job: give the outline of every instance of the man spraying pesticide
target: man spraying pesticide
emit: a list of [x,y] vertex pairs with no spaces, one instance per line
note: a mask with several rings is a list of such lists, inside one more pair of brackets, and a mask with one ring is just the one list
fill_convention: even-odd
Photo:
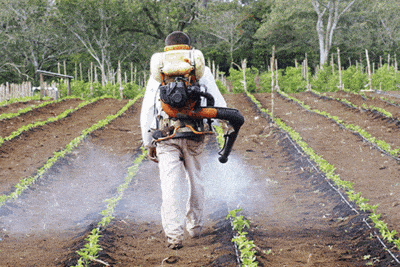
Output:
[[[141,127],[143,143],[148,150],[149,158],[158,163],[160,174],[162,197],[161,213],[163,228],[168,240],[168,247],[172,249],[178,249],[182,247],[184,225],[191,237],[198,237],[202,229],[202,217],[204,201],[204,190],[200,164],[199,160],[204,148],[204,138],[206,134],[212,134],[212,127],[213,119],[219,119],[228,123],[229,130],[225,136],[225,144],[221,151],[219,159],[220,163],[226,163],[241,126],[244,122],[243,116],[235,109],[226,108],[226,103],[216,84],[209,68],[205,66],[204,56],[200,51],[191,47],[190,39],[185,33],[177,31],[167,36],[163,53],[157,53],[152,56],[150,65],[151,75],[147,85],[141,112]],[[180,207],[181,186],[186,180],[189,184],[189,198],[184,212]]]

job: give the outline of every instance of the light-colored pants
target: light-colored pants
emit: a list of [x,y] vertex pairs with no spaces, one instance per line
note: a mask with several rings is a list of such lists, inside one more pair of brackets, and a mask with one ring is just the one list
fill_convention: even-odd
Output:
[[[162,195],[162,201],[161,212],[163,228],[169,243],[179,243],[183,240],[184,228],[186,222],[186,228],[191,235],[197,235],[198,231],[201,231],[202,223],[202,215],[204,203],[204,190],[203,181],[201,175],[201,165],[199,159],[204,147],[204,141],[196,141],[184,138],[172,139],[160,142],[156,147],[159,164]],[[188,183],[189,193],[182,191],[185,187],[185,183]],[[188,196],[187,200],[183,199],[184,195]],[[186,201],[186,208],[183,206]]]

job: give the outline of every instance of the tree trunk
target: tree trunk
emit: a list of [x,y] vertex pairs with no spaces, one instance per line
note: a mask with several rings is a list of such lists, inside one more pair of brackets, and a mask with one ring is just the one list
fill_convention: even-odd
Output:
[[340,11],[340,6],[341,0],[329,0],[326,5],[322,0],[311,0],[311,4],[312,4],[316,12],[318,17],[316,26],[316,30],[318,35],[319,46],[320,52],[320,62],[321,68],[328,60],[328,56],[332,45],[334,32],[336,30],[340,17],[354,4],[356,0],[352,0]]

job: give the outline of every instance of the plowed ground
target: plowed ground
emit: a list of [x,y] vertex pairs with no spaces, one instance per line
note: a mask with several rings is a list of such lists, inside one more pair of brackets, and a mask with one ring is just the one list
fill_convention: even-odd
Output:
[[[203,159],[203,167],[206,190],[205,228],[201,237],[197,239],[186,238],[182,249],[174,251],[167,248],[160,219],[161,196],[157,163],[146,160],[142,163],[136,176],[115,210],[115,218],[109,226],[102,230],[100,259],[112,266],[238,266],[235,249],[231,242],[233,235],[229,221],[225,219],[228,211],[238,207],[243,208],[242,214],[251,221],[249,236],[257,246],[257,260],[260,266],[397,266],[396,262],[375,238],[375,229],[369,229],[363,220],[369,216],[361,211],[356,212],[343,198],[314,167],[313,163],[297,148],[286,134],[280,130],[243,95],[224,95],[229,106],[239,109],[246,119],[228,162],[221,165],[217,159],[217,146],[214,138],[210,137]],[[78,257],[75,251],[83,247],[88,233],[101,218],[100,212],[105,208],[104,200],[114,196],[118,185],[122,184],[128,168],[140,151],[141,140],[139,123],[140,99],[124,114],[105,127],[93,133],[72,153],[54,165],[50,171],[20,197],[0,207],[0,266],[70,266],[76,264]],[[324,117],[305,111],[296,104],[279,97],[275,97],[274,114],[301,134],[306,142],[319,154],[335,166],[342,179],[353,182],[354,189],[370,200],[370,204],[380,204],[378,210],[391,229],[399,229],[399,166],[396,160],[383,154],[357,136]],[[6,142],[0,148],[0,192],[8,194],[21,178],[34,174],[54,152],[60,149],[92,124],[116,112],[127,103],[116,100],[106,99],[88,106],[53,124],[27,132],[22,136]],[[378,134],[397,145],[397,124],[371,114],[364,114],[308,94],[300,94],[301,99],[339,113],[355,124],[368,121],[364,126],[370,126],[371,134]],[[271,95],[259,93],[256,97],[266,108],[271,109]],[[99,262],[94,262],[90,266],[105,266]],[[1,127],[12,127],[4,120]],[[379,125],[386,127],[380,130]]]

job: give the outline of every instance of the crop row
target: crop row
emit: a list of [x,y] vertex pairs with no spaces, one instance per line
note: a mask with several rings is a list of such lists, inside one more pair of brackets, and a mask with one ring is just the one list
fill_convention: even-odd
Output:
[[74,112],[81,108],[98,100],[103,98],[107,98],[107,96],[104,96],[100,98],[95,98],[91,100],[88,100],[79,104],[75,109],[68,109],[59,115],[55,117],[51,117],[46,120],[41,121],[37,121],[37,122],[25,125],[21,127],[13,132],[8,136],[4,137],[0,137],[0,146],[6,141],[8,141],[18,136],[24,132],[29,130],[33,128],[39,127],[44,125],[64,118],[68,116],[69,114]]
[[0,102],[0,107],[3,106],[9,105],[15,103],[31,101],[36,100],[49,100],[52,98],[48,97],[41,97],[40,95],[36,95],[31,97],[17,98],[13,98],[9,100],[5,100]]
[[[394,157],[399,160],[398,156],[400,155],[400,148],[392,149],[390,145],[386,141],[377,139],[370,134],[366,131],[360,128],[359,126],[350,124],[345,124],[343,120],[341,120],[337,117],[326,114],[326,116],[334,120],[350,130],[359,133],[363,138],[376,145],[380,149]],[[336,98],[331,97],[324,95],[324,97],[342,102],[348,106],[358,110],[370,111],[374,111],[388,118],[393,118],[392,114],[384,109],[363,103],[361,107],[354,104],[346,99]],[[316,110],[312,110],[306,105],[302,102],[296,99],[286,95],[286,97],[300,104],[305,108],[309,110],[317,113],[321,115],[325,115],[323,112]],[[321,96],[320,92],[312,91],[315,95]]]
[[[20,194],[41,177],[55,164],[57,160],[63,157],[68,153],[69,153],[81,143],[87,135],[98,129],[103,127],[119,116],[123,114],[130,106],[132,106],[141,95],[138,95],[135,99],[131,100],[121,109],[114,115],[110,115],[106,118],[100,121],[88,128],[82,131],[81,135],[75,138],[60,151],[53,153],[53,157],[49,158],[45,164],[37,172],[35,176],[30,177],[22,179],[17,185],[15,185],[16,190],[8,195],[5,194],[0,196],[0,206],[4,204],[8,200],[17,198]],[[94,99],[80,104],[82,105],[86,105],[95,101],[99,99]],[[67,110],[62,114],[66,115],[72,112],[71,110]],[[39,122],[38,126],[43,125]],[[52,119],[57,119],[55,118],[49,118]],[[34,126],[27,128],[29,129]],[[78,106],[76,109],[80,108]]]
[[56,100],[52,100],[44,102],[35,106],[31,106],[18,110],[18,112],[14,113],[8,113],[0,114],[0,120],[3,119],[10,119],[33,110],[36,109],[46,106],[53,103],[57,103],[67,99],[77,98],[75,97],[68,96],[68,97]]
[[[311,160],[315,162],[321,172],[325,174],[326,178],[334,183],[335,186],[344,190],[350,200],[356,203],[360,210],[365,211],[369,211],[372,213],[369,217],[381,234],[384,239],[392,243],[400,250],[400,238],[396,239],[397,230],[389,230],[387,225],[384,221],[380,220],[380,214],[376,214],[375,212],[377,205],[375,206],[368,204],[368,199],[362,197],[360,192],[356,193],[353,188],[353,184],[351,182],[342,180],[339,175],[335,173],[336,167],[331,164],[319,155],[304,141],[302,139],[301,135],[295,131],[289,126],[284,123],[281,119],[273,116],[272,112],[262,107],[261,103],[251,94],[247,92],[247,95],[257,106],[260,110],[268,115],[273,119],[277,126],[289,134],[289,135],[304,152],[308,155]],[[280,92],[283,97],[287,97],[287,94]]]
[[103,215],[102,219],[98,222],[97,227],[94,228],[86,239],[87,242],[82,249],[76,252],[80,257],[78,260],[76,267],[81,267],[89,265],[91,261],[99,262],[106,266],[110,266],[108,263],[98,260],[98,252],[102,250],[101,246],[98,243],[98,241],[101,236],[101,230],[109,224],[113,218],[113,213],[115,207],[122,198],[125,190],[126,190],[136,175],[140,165],[148,152],[142,147],[142,154],[137,157],[134,162],[133,166],[128,168],[128,172],[124,180],[125,182],[117,187],[117,196],[104,200],[107,204],[107,208],[100,213]]
[[[230,240],[234,243],[236,252],[238,254],[240,251],[240,255],[236,255],[241,258],[240,259],[243,265],[247,267],[254,267],[258,266],[255,255],[256,251],[253,249],[255,248],[254,241],[248,240],[246,236],[248,233],[243,231],[245,227],[250,228],[250,222],[246,219],[244,219],[242,215],[237,215],[238,211],[239,212],[243,210],[241,209],[230,210],[226,218],[226,219],[230,220],[233,230],[237,232],[236,236]],[[217,134],[216,138],[220,148],[222,149],[224,145],[224,135],[222,127],[218,125],[219,126],[213,126]]]
[[[384,140],[380,140],[374,137],[369,133],[357,125],[349,124],[345,123],[343,120],[336,116],[332,116],[330,113],[311,108],[310,106],[299,100],[285,93],[286,92],[279,91],[279,94],[297,103],[307,110],[318,114],[326,117],[334,121],[347,129],[348,129],[359,134],[366,140],[373,144],[384,152],[385,152],[397,158],[400,153],[400,148],[392,149],[390,145]],[[361,109],[352,103],[345,99],[337,99],[357,109]]]

